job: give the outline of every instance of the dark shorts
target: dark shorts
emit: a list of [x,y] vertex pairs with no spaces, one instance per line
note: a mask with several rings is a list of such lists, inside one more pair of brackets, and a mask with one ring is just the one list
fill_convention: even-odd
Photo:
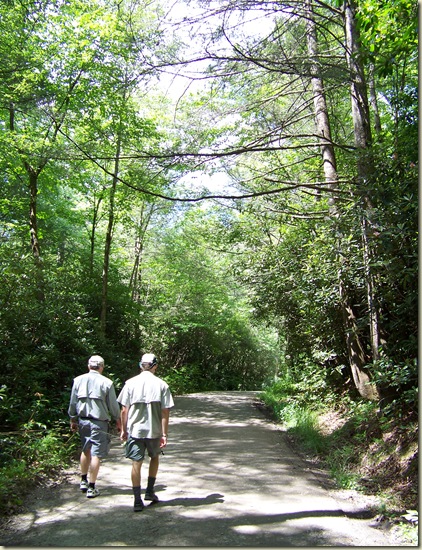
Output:
[[111,437],[109,433],[109,423],[106,421],[90,419],[85,419],[79,418],[79,431],[83,452],[90,450],[92,456],[98,456],[100,459],[105,457],[109,454]]
[[161,438],[157,438],[153,439],[143,438],[139,439],[129,436],[126,443],[126,458],[136,461],[140,461],[144,460],[146,450],[150,458],[153,458],[159,455],[160,451],[160,444]]

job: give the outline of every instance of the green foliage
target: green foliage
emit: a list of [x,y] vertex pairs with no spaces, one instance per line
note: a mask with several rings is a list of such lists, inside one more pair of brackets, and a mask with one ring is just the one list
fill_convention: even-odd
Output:
[[[273,331],[253,322],[247,297],[228,272],[227,259],[208,249],[203,235],[211,230],[214,218],[211,210],[195,210],[188,214],[162,237],[160,243],[154,241],[154,254],[144,268],[143,292],[147,291],[149,296],[149,307],[145,313],[144,346],[154,350],[159,357],[165,376],[175,381],[176,387],[189,387],[196,391],[207,389],[257,389],[269,372],[274,372],[276,359],[276,344]],[[180,383],[186,373],[189,373],[189,383]]]
[[[28,455],[19,447],[19,456],[29,463],[59,462],[60,423],[65,419],[72,378],[85,371],[89,355],[100,352],[117,389],[136,372],[140,353],[151,350],[159,356],[161,372],[176,393],[206,390],[256,389],[278,376],[277,383],[266,388],[265,399],[279,417],[307,435],[314,433],[314,417],[307,413],[322,402],[333,404],[346,392],[353,396],[338,283],[340,275],[350,293],[358,330],[375,382],[393,394],[383,413],[404,423],[417,404],[418,208],[418,124],[416,32],[416,6],[408,0],[359,3],[358,16],[365,61],[372,62],[382,126],[368,155],[374,168],[364,184],[355,181],[356,167],[346,69],[342,44],[343,20],[321,4],[315,11],[321,45],[331,53],[329,63],[320,59],[337,157],[339,184],[336,193],[326,193],[309,86],[304,20],[298,15],[291,19],[280,3],[273,31],[264,40],[237,36],[244,59],[218,60],[206,71],[206,80],[221,76],[208,90],[179,98],[176,117],[153,80],[166,62],[174,63],[179,41],[169,44],[161,29],[158,5],[71,2],[3,2],[0,6],[0,82],[4,99],[0,106],[0,279],[0,363],[3,371],[0,398],[0,429],[24,431]],[[158,196],[193,195],[202,187],[202,174],[224,172],[248,194],[259,194],[252,200],[186,205],[160,200]],[[383,343],[381,360],[371,365],[361,220],[366,219],[370,229],[371,269]],[[189,171],[199,182],[193,190],[176,181]],[[11,445],[6,444],[12,470],[17,472]],[[209,46],[220,45],[225,35],[217,32]],[[105,243],[110,221],[110,254],[105,258]],[[36,255],[32,247],[35,234],[40,242]],[[328,201],[335,196],[335,214]],[[105,310],[105,327],[98,321]],[[390,32],[399,25],[401,33]]]
[[76,449],[79,445],[79,438],[73,434],[69,435],[68,423],[59,423],[50,430],[40,430],[38,422],[32,421],[29,427],[24,427],[18,432],[0,435],[0,515],[10,514],[17,510],[23,504],[24,494],[33,487],[35,483],[43,479],[51,480],[61,469],[67,465],[74,456]]
[[314,454],[322,453],[325,449],[327,443],[318,428],[318,415],[317,411],[304,407],[289,406],[283,412],[284,424],[289,432],[302,443],[304,449]]
[[[319,393],[313,385],[307,388],[301,383],[294,383],[290,377],[286,376],[266,388],[261,397],[263,401],[271,410],[293,438],[297,441],[306,452],[324,457],[333,477],[342,488],[358,488],[357,478],[354,472],[349,470],[354,454],[354,444],[337,446],[335,438],[328,438],[322,434],[318,422],[319,414],[325,409],[333,406],[333,400],[327,398],[323,391]],[[356,413],[353,417],[357,427],[362,421],[362,417],[355,408]],[[337,406],[343,401],[337,398]],[[349,408],[353,409],[352,403]]]
[[170,386],[172,393],[182,395],[180,394],[192,393],[202,391],[213,390],[213,387],[207,387],[207,382],[202,378],[201,367],[193,365],[191,366],[182,366],[176,369],[172,369],[168,374],[163,377]]
[[263,393],[263,400],[283,426],[296,445],[309,456],[320,461],[327,469],[340,488],[356,490],[378,495],[381,505],[385,503],[386,508],[382,513],[391,516],[401,514],[404,506],[414,506],[417,500],[416,484],[418,459],[417,422],[408,420],[404,426],[398,416],[389,420],[380,416],[376,403],[358,399],[354,401],[348,395],[338,396],[337,402],[326,401],[322,394],[318,402],[309,404],[308,391],[303,387],[299,390],[288,376],[268,386]]
[[13,460],[6,466],[0,466],[0,513],[3,515],[12,512],[24,503],[22,493],[25,487],[29,485],[29,478],[32,473],[28,470],[25,462],[21,460]]
[[339,488],[345,489],[358,490],[362,488],[359,474],[354,471],[353,467],[355,464],[357,459],[356,448],[352,442],[351,444],[342,445],[340,448],[330,447],[330,452],[326,454],[325,461],[334,480],[335,480]]
[[387,357],[383,357],[372,366],[373,378],[379,387],[389,389],[386,400],[381,402],[383,413],[389,418],[393,417],[397,419],[406,419],[410,412],[412,416],[417,414],[419,401],[418,396],[418,385],[419,367],[416,359],[404,361],[403,363],[396,364]]

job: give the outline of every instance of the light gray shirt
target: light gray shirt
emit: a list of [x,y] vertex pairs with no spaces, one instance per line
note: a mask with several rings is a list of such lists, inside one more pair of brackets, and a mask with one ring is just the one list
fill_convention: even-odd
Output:
[[120,408],[116,398],[115,390],[112,381],[95,370],[91,370],[87,373],[74,378],[68,411],[70,418],[83,417],[87,417],[99,420],[117,420],[120,416]]
[[128,412],[127,431],[130,436],[136,438],[159,438],[162,434],[162,426],[161,422],[162,418],[161,410],[172,408],[174,403],[168,384],[164,381],[148,371],[142,371],[140,374],[128,380],[125,384],[117,399],[120,404],[128,408]]

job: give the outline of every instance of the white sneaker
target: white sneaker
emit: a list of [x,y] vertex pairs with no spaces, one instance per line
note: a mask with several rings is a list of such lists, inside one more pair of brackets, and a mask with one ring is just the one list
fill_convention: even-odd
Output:
[[89,487],[89,485],[88,481],[82,480],[81,479],[80,486],[80,490],[85,493],[86,493]]
[[93,498],[97,497],[100,493],[98,489],[97,488],[93,488],[89,487],[86,494],[87,498]]

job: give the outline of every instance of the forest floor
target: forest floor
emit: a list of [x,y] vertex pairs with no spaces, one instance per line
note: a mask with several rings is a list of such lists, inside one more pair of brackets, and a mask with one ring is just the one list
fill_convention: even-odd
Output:
[[293,546],[418,546],[401,539],[391,524],[380,517],[377,497],[350,490],[338,490],[325,470],[292,447],[286,432],[259,410],[254,392],[209,392],[178,397],[171,418],[169,443],[162,458],[156,487],[161,502],[147,505],[142,513],[134,514],[132,507],[133,498],[130,481],[130,462],[123,457],[123,448],[118,436],[114,435],[110,455],[102,464],[97,485],[101,494],[96,499],[88,499],[80,492],[77,462],[60,479],[34,489],[27,497],[24,509],[5,520],[0,531],[0,543],[6,547],[118,546],[288,547]]

